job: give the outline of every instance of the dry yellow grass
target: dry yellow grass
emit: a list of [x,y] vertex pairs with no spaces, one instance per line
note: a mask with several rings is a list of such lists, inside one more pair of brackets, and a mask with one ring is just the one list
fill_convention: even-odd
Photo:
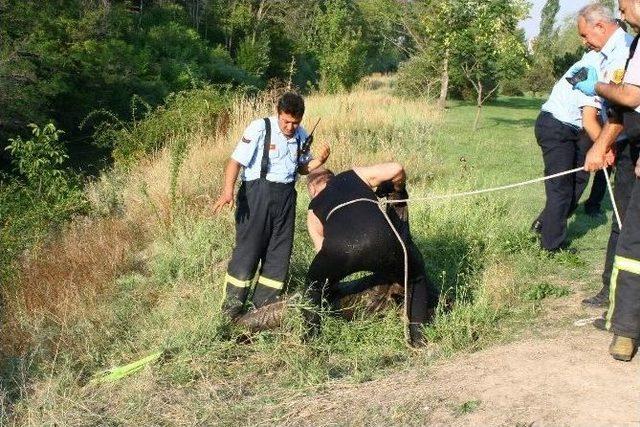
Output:
[[[317,120],[322,119],[315,133],[315,141],[325,141],[331,145],[332,153],[327,166],[338,171],[345,170],[355,165],[395,160],[403,147],[378,135],[371,135],[371,143],[376,145],[375,153],[362,151],[362,141],[369,136],[361,130],[375,128],[387,131],[383,135],[389,135],[396,132],[401,134],[396,140],[424,139],[426,131],[441,119],[441,113],[432,106],[418,100],[404,100],[393,96],[388,88],[388,78],[377,77],[377,81],[386,83],[375,91],[370,90],[366,81],[357,89],[350,93],[331,95],[314,94],[306,98],[307,109],[303,123],[309,132]],[[221,187],[223,166],[247,125],[256,118],[275,114],[275,104],[278,92],[274,91],[257,98],[238,97],[232,106],[230,111],[214,134],[195,134],[190,136],[188,155],[180,169],[177,192],[188,205],[206,214],[207,202],[216,198]],[[169,177],[171,173],[171,152],[166,148],[155,156],[142,161],[130,175],[124,192],[127,211],[134,221],[144,218],[157,217],[162,222],[170,221],[170,194]],[[405,156],[408,169],[424,162],[425,152],[420,156]],[[358,135],[361,140],[355,143],[354,135]]]

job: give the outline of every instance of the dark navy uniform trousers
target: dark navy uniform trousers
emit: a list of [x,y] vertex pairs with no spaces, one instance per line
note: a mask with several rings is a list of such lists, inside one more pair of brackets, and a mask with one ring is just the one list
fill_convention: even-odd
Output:
[[[543,111],[538,116],[535,126],[535,133],[537,141],[542,151],[544,164],[544,172],[546,176],[572,169],[583,165],[590,141],[586,133],[575,127],[557,120],[551,113]],[[542,224],[541,233],[541,245],[544,249],[553,250],[560,248],[565,241],[567,232],[567,219],[576,209],[578,202],[588,183],[589,176],[587,172],[582,171],[577,173],[563,176],[545,181],[546,202],[543,210],[538,217]]]

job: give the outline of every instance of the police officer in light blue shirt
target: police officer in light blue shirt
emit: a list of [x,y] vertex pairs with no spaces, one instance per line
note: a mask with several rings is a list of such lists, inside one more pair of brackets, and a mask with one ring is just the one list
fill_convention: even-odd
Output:
[[[601,112],[604,107],[601,98],[594,96],[587,96],[574,89],[566,79],[573,76],[581,67],[593,67],[598,69],[602,79],[610,79],[621,78],[631,40],[619,26],[612,15],[611,11],[599,4],[593,4],[582,9],[578,15],[578,29],[586,46],[591,50],[557,82],[548,101],[543,106],[535,127],[536,138],[542,150],[545,167],[545,176],[575,168],[584,164],[584,156],[592,141],[597,138],[601,130]],[[545,182],[546,205],[532,227],[540,233],[541,248],[555,252],[565,246],[567,219],[576,208],[578,200],[588,181],[588,175],[583,173],[556,178]]]
[[304,113],[304,102],[301,96],[293,93],[286,93],[277,102],[277,116],[254,120],[245,130],[226,167],[223,191],[213,208],[217,214],[225,205],[233,205],[235,183],[239,174],[242,182],[237,194],[236,225],[236,241],[225,279],[225,297],[223,303],[223,312],[232,318],[239,316],[244,309],[250,285],[258,271],[257,283],[253,295],[253,305],[257,308],[276,301],[283,288],[288,270],[293,242],[296,199],[295,182],[298,174],[306,174],[324,164],[331,152],[325,143],[320,148],[318,158],[314,159],[310,156],[308,134],[300,124]]

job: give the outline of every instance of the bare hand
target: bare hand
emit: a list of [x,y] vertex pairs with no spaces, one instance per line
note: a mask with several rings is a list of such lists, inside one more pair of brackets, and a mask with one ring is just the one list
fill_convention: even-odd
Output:
[[320,148],[318,154],[318,159],[324,164],[330,155],[331,152],[330,147],[327,143],[323,142],[322,144],[321,142]]
[[593,145],[587,153],[584,166],[584,170],[590,172],[594,172],[602,169],[606,164],[606,156],[607,152],[602,150],[599,146]]
[[616,153],[614,149],[610,149],[605,155],[605,163],[607,167],[615,164],[616,158]]
[[639,158],[636,164],[635,171],[636,176],[640,178],[640,158]]
[[234,207],[234,199],[233,194],[227,194],[223,193],[213,205],[212,208],[214,214],[219,214],[217,213],[221,212],[225,205],[229,205],[230,209]]

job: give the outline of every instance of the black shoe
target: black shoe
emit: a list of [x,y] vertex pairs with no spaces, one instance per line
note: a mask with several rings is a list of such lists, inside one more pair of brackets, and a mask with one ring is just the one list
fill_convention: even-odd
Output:
[[603,289],[599,293],[592,297],[586,298],[582,300],[582,304],[596,308],[606,308],[609,304],[608,292]]
[[542,233],[542,224],[541,220],[537,219],[535,220],[534,220],[530,228],[530,230],[531,232],[536,234],[539,235]]
[[602,317],[594,320],[593,324],[595,328],[603,331],[607,331],[606,324],[606,319]]

